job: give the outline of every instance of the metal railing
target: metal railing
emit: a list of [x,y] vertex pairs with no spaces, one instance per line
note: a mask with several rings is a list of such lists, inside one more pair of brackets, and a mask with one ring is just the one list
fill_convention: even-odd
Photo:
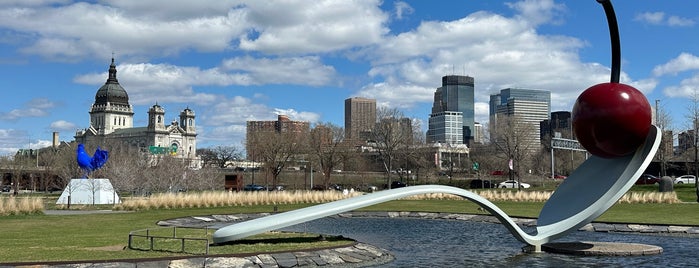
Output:
[[[187,252],[185,245],[187,241],[204,241],[205,243],[204,255],[208,255],[210,242],[209,235],[209,227],[202,228],[180,227],[160,227],[158,228],[151,228],[133,231],[129,232],[128,245],[128,249],[139,250],[162,251],[178,252],[192,254],[202,254],[197,252]],[[177,229],[199,229],[203,230],[203,237],[177,237]],[[164,241],[163,242],[172,240],[179,240],[180,247],[179,251],[167,249],[158,249],[155,241]],[[148,244],[147,248],[138,247],[134,242],[134,238],[145,238]],[[172,229],[172,232],[166,232],[167,229]]]

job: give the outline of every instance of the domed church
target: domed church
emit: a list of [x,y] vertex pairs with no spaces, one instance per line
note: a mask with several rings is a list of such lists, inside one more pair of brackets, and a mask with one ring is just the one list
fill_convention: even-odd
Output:
[[179,121],[175,120],[166,125],[165,120],[165,109],[156,103],[148,110],[148,127],[133,127],[133,109],[129,102],[127,91],[118,83],[116,66],[112,57],[108,78],[105,84],[96,91],[95,101],[90,110],[90,127],[76,131],[75,141],[79,143],[91,143],[99,145],[106,140],[118,140],[133,146],[139,147],[142,151],[151,153],[155,155],[162,155],[166,154],[183,158],[196,159],[196,143],[195,114],[191,109],[187,108],[181,111],[179,115]]

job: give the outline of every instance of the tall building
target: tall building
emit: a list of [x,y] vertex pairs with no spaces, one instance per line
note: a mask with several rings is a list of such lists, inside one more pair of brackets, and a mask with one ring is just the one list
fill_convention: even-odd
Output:
[[[451,141],[467,144],[474,139],[474,126],[475,122],[474,101],[474,77],[455,75],[442,76],[442,86],[437,89],[434,94],[434,100],[430,116],[428,130],[426,138],[428,142],[439,142],[450,143]],[[461,128],[461,140],[452,134],[456,128]],[[461,115],[461,126],[457,125],[458,121],[453,119],[457,112]],[[446,141],[447,137],[450,137],[450,141]]]
[[485,140],[483,126],[481,123],[477,122],[475,122],[474,125],[474,143],[477,144],[484,144],[485,142]]
[[427,143],[463,144],[464,144],[463,127],[463,114],[459,112],[446,111],[434,114],[431,114],[428,123],[428,130],[426,135]]
[[527,124],[531,126],[530,141],[540,143],[540,122],[549,119],[550,113],[550,91],[518,88],[508,88],[502,90],[497,94],[490,95],[490,126],[491,140],[494,140],[493,133],[497,127],[498,123],[498,118],[507,117],[517,120],[517,122]]
[[[106,140],[116,140],[140,148],[144,151],[149,151],[153,154],[166,154],[182,158],[197,159],[196,152],[196,141],[195,114],[191,109],[187,108],[180,112],[179,121],[175,120],[166,125],[164,108],[157,104],[153,105],[149,110],[148,127],[133,127],[133,111],[127,92],[118,82],[116,66],[112,57],[107,82],[99,88],[95,96],[95,100],[90,110],[90,127],[77,131],[74,137],[77,143],[91,143],[99,145]],[[198,161],[193,161],[192,164],[198,164]]]
[[[299,135],[308,135],[310,128],[310,123],[306,121],[294,121],[285,115],[278,115],[277,120],[275,121],[246,121],[246,137],[248,140],[257,133],[262,133],[266,132],[275,133],[296,133]],[[249,158],[252,157],[253,148],[251,148],[252,144],[246,144],[246,149]]]
[[572,119],[570,111],[557,111],[551,113],[550,121],[549,119],[541,121],[540,126],[540,136],[542,140],[545,137],[555,137],[569,139],[575,139],[572,129]]
[[372,99],[357,97],[353,97],[345,100],[345,140],[363,141],[367,139],[369,133],[375,126],[377,120],[376,109],[376,100]]

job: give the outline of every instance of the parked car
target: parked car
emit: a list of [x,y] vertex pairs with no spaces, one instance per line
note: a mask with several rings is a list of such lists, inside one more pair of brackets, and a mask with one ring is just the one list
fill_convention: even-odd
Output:
[[696,181],[696,177],[693,175],[683,175],[674,179],[674,183],[677,184],[695,184],[697,180]]
[[378,190],[378,187],[374,186],[375,185],[366,184],[362,184],[357,186],[357,190],[367,192],[374,192]]
[[556,179],[565,179],[568,177],[566,176],[557,174],[556,176],[555,174],[553,178]]
[[508,181],[504,181],[498,184],[497,188],[530,188],[531,186],[530,184],[524,183],[520,183],[515,180],[506,180]]
[[[408,185],[404,183],[399,181],[393,181],[390,186],[390,189],[400,188],[405,187]],[[388,189],[387,185],[384,185],[384,188],[387,189]]]
[[1,189],[2,192],[10,192],[11,188],[11,186],[9,185],[3,185]]
[[243,189],[245,191],[264,191],[268,189],[264,186],[255,184],[247,184],[249,185],[245,185]]
[[493,186],[492,182],[488,180],[474,179],[473,181],[472,179],[469,185],[469,188],[472,189],[492,188],[493,188]]
[[642,174],[637,180],[635,184],[640,185],[655,184],[659,184],[660,180],[659,178],[653,175],[647,174]]
[[323,191],[328,190],[327,188],[322,185],[314,185],[312,188],[312,190],[317,191]]

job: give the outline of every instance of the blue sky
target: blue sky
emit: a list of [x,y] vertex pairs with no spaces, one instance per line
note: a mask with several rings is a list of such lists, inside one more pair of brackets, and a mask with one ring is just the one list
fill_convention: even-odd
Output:
[[[242,145],[247,120],[274,120],[277,114],[287,114],[294,120],[333,123],[343,127],[343,100],[349,97],[359,96],[377,99],[377,104],[399,109],[425,126],[435,89],[440,86],[442,76],[450,73],[475,77],[476,121],[487,122],[488,96],[508,86],[549,90],[552,94],[552,110],[570,110],[577,96],[587,87],[609,80],[610,54],[609,35],[603,9],[595,0],[554,1],[548,0],[505,1],[470,0],[454,1],[313,1],[135,0],[78,2],[66,0],[5,0],[0,6],[0,154],[14,153],[18,148],[49,146],[52,132],[58,131],[62,140],[71,141],[76,130],[89,127],[89,110],[97,90],[106,80],[110,59],[114,53],[120,82],[127,91],[134,109],[134,126],[146,126],[148,108],[157,102],[166,109],[167,119],[175,119],[181,110],[188,107],[196,112],[199,148],[221,145]],[[644,92],[653,106],[656,99],[672,117],[672,129],[686,129],[689,108],[699,95],[699,45],[697,31],[699,1],[660,0],[613,1],[619,22],[622,50],[622,81]]]

